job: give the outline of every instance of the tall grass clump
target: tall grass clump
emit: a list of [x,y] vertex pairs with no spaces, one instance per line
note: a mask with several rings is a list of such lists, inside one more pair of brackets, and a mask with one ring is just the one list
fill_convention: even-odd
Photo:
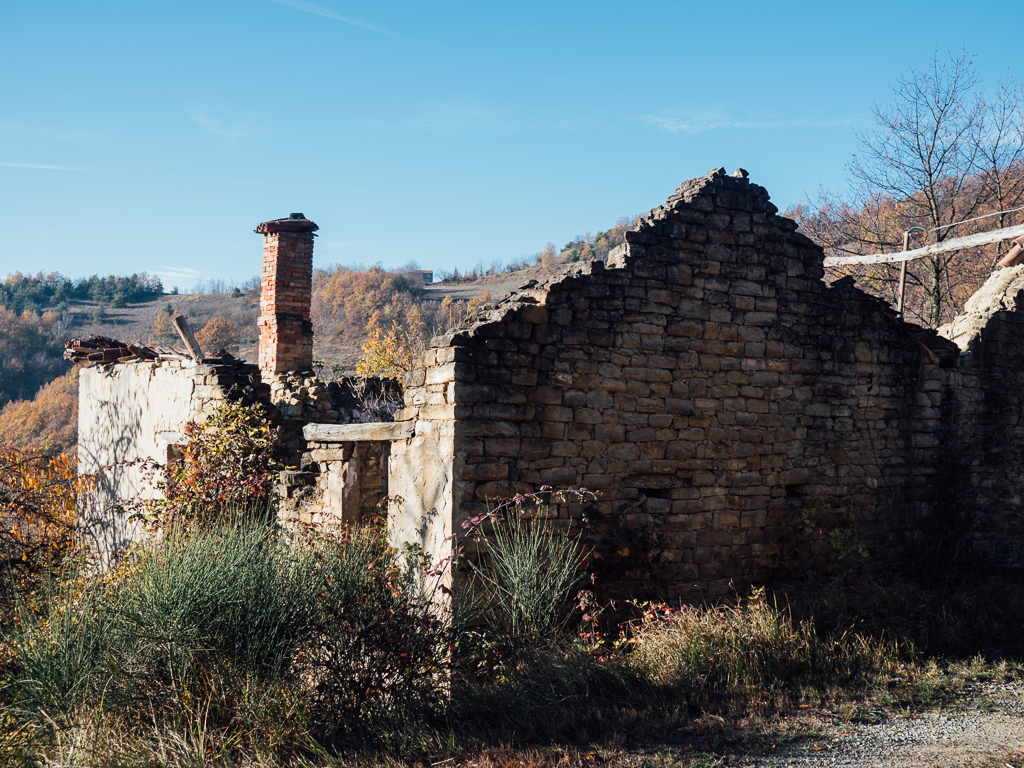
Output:
[[170,528],[163,537],[138,548],[128,561],[104,576],[84,576],[55,590],[43,614],[25,615],[7,639],[14,651],[14,671],[4,693],[6,708],[31,730],[44,735],[81,727],[84,713],[108,733],[112,728],[129,734],[128,742],[145,732],[159,741],[201,722],[204,733],[233,734],[221,740],[243,750],[272,744],[311,745],[314,738],[329,749],[350,745],[397,745],[423,727],[445,694],[440,679],[448,661],[448,628],[434,618],[396,565],[394,552],[378,530],[286,535],[265,522],[221,522],[204,529]]
[[523,517],[520,505],[506,505],[505,518],[493,513],[494,524],[478,549],[479,559],[467,567],[470,573],[465,592],[473,597],[474,611],[464,619],[466,627],[453,682],[452,719],[462,734],[486,740],[551,740],[584,738],[600,722],[602,707],[627,700],[645,685],[620,658],[594,652],[595,648],[580,641],[573,599],[584,574],[584,554],[577,539],[558,532],[542,519]]
[[514,511],[509,517],[495,524],[478,563],[472,566],[470,590],[475,592],[481,620],[488,630],[518,656],[556,641],[566,628],[572,593],[582,576],[582,556],[577,541],[563,534],[556,534],[545,521],[527,519]]

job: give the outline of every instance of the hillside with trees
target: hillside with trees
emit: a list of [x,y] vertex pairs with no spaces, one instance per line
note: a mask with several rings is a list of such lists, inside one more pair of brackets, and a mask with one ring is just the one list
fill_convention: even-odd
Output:
[[562,260],[566,262],[606,261],[609,252],[625,242],[625,233],[637,225],[640,216],[620,217],[614,227],[591,236],[589,232],[576,238],[564,246],[559,255]]
[[55,272],[47,274],[40,272],[33,276],[17,272],[0,282],[0,305],[19,314],[27,310],[35,312],[48,309],[60,311],[66,310],[69,302],[76,300],[86,300],[115,307],[123,307],[130,303],[139,303],[162,295],[163,287],[159,279],[138,273],[127,276],[94,276],[73,280]]
[[63,339],[66,325],[59,312],[48,310],[37,314],[28,309],[18,312],[0,306],[0,408],[11,400],[32,398],[41,387],[64,373],[68,366],[63,360]]
[[0,446],[24,452],[39,452],[48,456],[64,453],[74,454],[77,447],[78,405],[78,368],[73,368],[40,388],[33,399],[12,400],[0,409]]

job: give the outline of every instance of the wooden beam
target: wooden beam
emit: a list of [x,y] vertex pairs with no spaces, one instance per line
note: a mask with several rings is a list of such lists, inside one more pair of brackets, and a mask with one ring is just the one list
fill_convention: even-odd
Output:
[[312,442],[355,442],[404,440],[413,436],[415,422],[407,421],[405,422],[384,422],[349,424],[331,424],[315,423],[306,425],[303,429],[303,434],[306,440]]
[[898,263],[947,252],[966,249],[1016,238],[1024,235],[1024,225],[1019,225],[1014,227],[1010,227],[953,239],[912,250],[886,254],[859,255],[827,258],[823,261],[825,266],[835,266],[857,264]]
[[204,356],[201,348],[190,328],[184,315],[179,314],[173,318],[172,323],[185,345],[194,361],[198,363],[202,362]]

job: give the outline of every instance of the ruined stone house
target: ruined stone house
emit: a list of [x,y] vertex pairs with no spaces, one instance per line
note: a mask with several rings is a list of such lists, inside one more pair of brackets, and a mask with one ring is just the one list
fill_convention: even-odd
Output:
[[[312,375],[309,313],[313,223],[300,215],[259,225],[265,240],[258,368],[226,360],[99,365],[82,371],[79,442],[83,472],[143,454],[165,459],[186,421],[226,396],[271,402],[294,452],[296,470],[282,475],[280,514],[315,521],[331,514],[355,523],[387,494],[389,524],[396,539],[439,559],[464,518],[485,511],[494,500],[547,487],[586,488],[590,498],[546,510],[554,527],[577,528],[596,518],[602,532],[646,530],[657,568],[617,572],[609,592],[636,595],[641,582],[656,579],[662,595],[687,599],[724,595],[733,581],[757,578],[782,564],[809,574],[829,571],[843,555],[874,568],[900,568],[926,548],[966,547],[993,564],[1020,565],[1024,464],[1019,446],[1024,318],[1016,309],[1024,284],[1024,267],[998,271],[945,336],[901,321],[891,307],[857,289],[849,278],[827,286],[823,281],[823,254],[741,169],[730,176],[721,169],[684,183],[663,205],[645,215],[606,262],[571,265],[544,282],[532,281],[433,343],[404,378],[404,406],[385,421],[337,404],[338,395]],[[97,509],[146,490],[133,467],[113,472],[93,501]],[[116,515],[96,515],[107,546],[116,549],[135,534]]]

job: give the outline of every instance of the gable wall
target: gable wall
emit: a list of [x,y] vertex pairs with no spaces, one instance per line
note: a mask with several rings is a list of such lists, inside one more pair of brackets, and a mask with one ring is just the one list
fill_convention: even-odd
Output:
[[[885,305],[854,289],[831,289],[822,282],[822,251],[776,213],[764,189],[720,171],[684,185],[665,205],[647,215],[606,267],[598,261],[545,284],[526,287],[480,317],[472,327],[441,337],[407,381],[405,418],[417,420],[417,434],[452,430],[451,446],[444,446],[446,482],[452,482],[449,533],[467,516],[486,510],[489,501],[549,486],[587,488],[606,525],[651,526],[658,531],[661,588],[671,596],[718,596],[785,556],[808,572],[837,559],[838,551],[825,526],[780,551],[770,532],[805,513],[831,522],[857,510],[848,541],[871,550],[874,564],[893,563],[900,555],[900,518],[893,503],[914,497],[903,493],[912,462],[928,464],[935,445],[929,435],[941,427],[936,413],[919,413],[918,389],[942,371],[921,369],[916,345]],[[416,497],[416,483],[400,470],[389,486],[407,501]],[[578,526],[585,504],[559,507],[556,526]],[[625,572],[611,589],[636,596],[640,574]],[[405,447],[405,464],[422,464],[437,446]]]

